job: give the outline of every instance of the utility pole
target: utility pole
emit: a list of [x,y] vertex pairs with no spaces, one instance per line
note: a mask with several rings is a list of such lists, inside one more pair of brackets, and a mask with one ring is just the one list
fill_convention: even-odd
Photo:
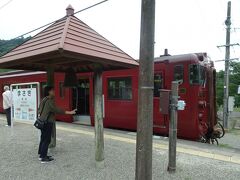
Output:
[[136,167],[135,180],[152,180],[152,145],[153,123],[153,96],[154,82],[153,84],[154,77],[153,72],[154,66],[154,41],[155,19],[155,0],[142,0],[141,19],[141,25],[140,48],[140,56],[139,79],[139,84],[138,107],[138,113],[137,134],[136,157]]
[[168,170],[171,174],[171,172],[175,172],[176,168],[176,156],[177,138],[177,122],[178,104],[178,83],[177,81],[173,81],[171,86],[170,111],[170,117],[169,134],[169,157]]
[[229,90],[229,68],[230,50],[230,39],[231,21],[231,1],[228,2],[227,14],[227,18],[225,22],[226,28],[226,42],[225,49],[226,47],[225,56],[225,64],[224,81],[224,93],[223,110],[223,125],[225,129],[228,129],[228,119],[229,113],[228,108]]
[[94,73],[94,113],[95,137],[95,157],[96,167],[99,168],[104,168],[104,137],[103,118],[103,106],[102,101],[103,103],[102,94],[102,71],[103,70],[99,69]]

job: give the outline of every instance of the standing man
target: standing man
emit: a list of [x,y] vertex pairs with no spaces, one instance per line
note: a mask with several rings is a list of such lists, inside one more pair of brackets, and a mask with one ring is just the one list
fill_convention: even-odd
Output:
[[7,125],[5,126],[11,126],[11,113],[12,99],[12,95],[9,89],[9,86],[4,86],[4,93],[2,94],[3,98],[3,108],[6,114],[7,121]]

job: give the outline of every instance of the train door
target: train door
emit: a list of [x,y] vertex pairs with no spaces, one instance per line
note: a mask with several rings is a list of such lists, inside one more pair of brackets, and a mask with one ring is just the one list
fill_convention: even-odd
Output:
[[164,73],[161,71],[156,71],[154,75],[154,106],[153,123],[154,128],[166,128],[167,118],[168,117],[160,113],[159,106],[160,99],[159,101],[159,99],[160,91],[158,90],[163,89],[164,89]]
[[89,78],[85,78],[83,79],[79,79],[78,82],[78,87],[74,89],[73,90],[73,109],[77,108],[77,111],[75,116],[74,117],[74,121],[78,122],[78,123],[90,125],[91,124],[90,115],[90,94],[90,85]]

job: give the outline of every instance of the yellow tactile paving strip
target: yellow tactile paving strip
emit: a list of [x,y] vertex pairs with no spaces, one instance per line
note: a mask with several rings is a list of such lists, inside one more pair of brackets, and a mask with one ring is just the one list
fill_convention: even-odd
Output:
[[[187,148],[181,147],[177,147],[177,152],[201,157],[208,158],[221,161],[233,163],[240,164],[240,155],[238,156],[225,155],[202,151],[194,149]],[[57,125],[57,130],[60,130],[68,132],[81,134],[90,136],[94,137],[94,132],[89,131],[87,130],[83,130],[72,128],[64,127],[60,125]],[[115,135],[110,135],[112,134],[105,133],[104,136],[105,139],[109,139],[126,143],[135,144],[136,144],[136,140],[131,138],[123,137]],[[159,150],[166,150],[168,149],[168,145],[165,144],[153,143],[153,148]],[[20,123],[31,124],[32,126],[32,123],[28,122],[16,121]]]
[[[228,162],[240,164],[240,155],[239,157],[235,157],[227,155],[216,154],[214,153],[201,151],[188,148],[178,147],[177,148],[177,152],[196,156],[218,160]],[[115,135],[112,135],[105,133],[104,136],[105,139],[109,139],[123,142],[127,143],[136,144],[136,143],[135,139],[128,138]],[[58,126],[57,125],[57,129],[69,132],[82,134],[87,135],[94,136],[94,133],[88,131],[75,129]],[[158,149],[166,150],[168,149],[168,145],[163,144],[153,143],[153,148]]]

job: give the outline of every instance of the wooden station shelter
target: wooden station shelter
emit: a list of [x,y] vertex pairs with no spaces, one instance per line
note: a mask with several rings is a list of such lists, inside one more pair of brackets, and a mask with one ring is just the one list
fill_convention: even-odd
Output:
[[[102,106],[102,71],[125,68],[132,68],[138,66],[138,62],[114,45],[83,22],[74,16],[74,10],[70,4],[66,10],[66,16],[57,21],[27,41],[6,54],[0,58],[0,68],[39,71],[47,71],[48,85],[53,85],[54,79],[54,72],[68,72],[70,67],[75,73],[82,72],[94,72],[94,108],[95,130],[95,149],[96,147],[95,156],[96,162],[104,163],[104,148]],[[54,131],[56,134],[56,126],[54,126]],[[56,139],[54,141],[56,144]]]

